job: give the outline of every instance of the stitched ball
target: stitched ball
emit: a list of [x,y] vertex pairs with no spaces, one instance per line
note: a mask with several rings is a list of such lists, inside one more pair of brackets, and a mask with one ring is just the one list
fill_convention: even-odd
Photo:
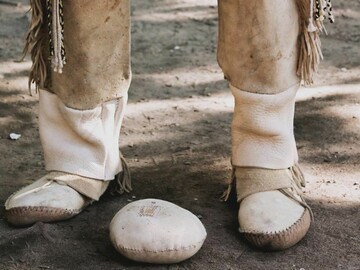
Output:
[[177,263],[187,259],[197,253],[204,243],[206,236],[206,231],[200,220],[192,213],[172,203],[156,199],[146,199],[130,203],[120,210],[111,221],[110,226],[110,238],[115,248],[124,256],[135,261],[160,264],[164,264]]

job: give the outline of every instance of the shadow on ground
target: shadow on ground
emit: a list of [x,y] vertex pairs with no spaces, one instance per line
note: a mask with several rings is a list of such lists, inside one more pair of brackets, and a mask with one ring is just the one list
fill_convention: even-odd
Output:
[[[237,206],[233,200],[230,204],[220,203],[219,198],[226,186],[226,182],[230,174],[229,155],[229,131],[223,131],[221,136],[213,126],[219,123],[230,125],[231,114],[224,113],[216,115],[207,115],[205,120],[193,122],[181,127],[184,130],[192,130],[191,134],[186,134],[188,142],[199,140],[207,133],[206,141],[197,145],[184,146],[184,138],[176,132],[171,147],[162,141],[155,141],[124,148],[123,152],[129,158],[132,169],[134,193],[119,197],[105,196],[101,201],[88,208],[79,216],[71,220],[54,224],[39,224],[27,229],[18,229],[10,227],[2,219],[0,223],[0,263],[8,269],[30,269],[49,267],[55,269],[69,269],[76,264],[78,269],[86,269],[91,264],[93,269],[109,269],[121,267],[128,269],[138,269],[144,267],[152,269],[173,269],[168,266],[151,266],[130,262],[116,253],[109,240],[108,233],[108,225],[114,214],[131,200],[146,198],[158,198],[174,202],[200,216],[208,231],[208,237],[203,248],[193,259],[176,265],[174,269],[246,269],[278,269],[320,269],[322,265],[328,269],[355,269],[359,267],[360,245],[358,222],[360,215],[359,209],[360,203],[355,201],[344,204],[332,205],[320,200],[307,199],[315,214],[315,220],[306,238],[293,248],[283,252],[269,253],[258,251],[250,247],[237,231]],[[321,163],[321,160],[314,158],[311,151],[324,151],[333,145],[333,137],[340,145],[347,144],[352,145],[357,136],[349,126],[348,119],[334,113],[327,115],[326,111],[336,99],[336,106],[347,106],[358,103],[360,95],[335,95],[324,98],[314,99],[298,103],[297,107],[296,128],[297,137],[302,147],[300,152],[305,152],[303,159],[308,163]],[[358,162],[355,152],[350,159],[339,158],[331,161],[336,165]],[[0,198],[2,202],[16,188],[12,187]],[[170,158],[160,159],[165,154]],[[324,252],[331,255],[324,258]],[[146,163],[147,159],[153,162]]]
[[[10,227],[0,214],[0,269],[222,269],[360,269],[360,236],[359,225],[360,215],[359,188],[354,184],[354,177],[344,177],[344,172],[353,175],[360,175],[359,163],[360,93],[338,94],[302,101],[297,104],[295,129],[301,160],[307,172],[316,172],[315,178],[334,175],[340,187],[335,193],[343,193],[345,188],[353,190],[355,195],[344,197],[344,201],[329,202],[328,194],[321,194],[316,197],[309,191],[305,195],[315,214],[315,220],[306,238],[293,248],[282,252],[270,253],[255,250],[249,246],[237,231],[237,206],[233,199],[229,204],[219,202],[219,198],[230,176],[230,135],[231,109],[222,107],[222,98],[231,96],[216,62],[216,1],[180,1],[159,0],[155,1],[133,1],[133,66],[134,78],[130,92],[130,105],[137,106],[140,117],[125,117],[121,146],[123,153],[128,159],[132,172],[134,193],[116,197],[106,195],[74,219],[54,224],[37,224],[27,229]],[[130,201],[150,197],[168,200],[188,209],[200,217],[209,232],[203,248],[195,257],[183,263],[171,266],[151,266],[131,262],[120,256],[111,245],[108,235],[108,224],[116,212]],[[25,71],[2,73],[0,95],[0,201],[2,205],[10,194],[45,172],[38,132],[36,112],[37,102],[36,97],[28,97],[25,82],[22,88],[15,83],[27,75]],[[357,0],[348,0],[335,3],[343,12],[343,19],[330,33],[324,44],[325,54],[331,67],[336,70],[345,66],[351,69],[351,76],[343,76],[324,69],[320,71],[324,80],[335,80],[339,83],[358,83],[358,54],[356,17],[360,9]],[[22,48],[21,40],[27,20],[22,13],[7,9],[0,16],[2,39],[0,54],[2,62],[17,60]],[[153,106],[151,117],[142,113],[144,106],[152,102],[159,104],[169,102],[169,106],[163,110]],[[19,141],[9,141],[8,134],[12,132],[23,134]]]

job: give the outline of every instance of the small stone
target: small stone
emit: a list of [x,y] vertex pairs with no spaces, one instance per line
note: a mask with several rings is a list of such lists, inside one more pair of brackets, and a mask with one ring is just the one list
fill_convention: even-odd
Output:
[[16,140],[20,139],[21,135],[21,134],[14,133],[10,133],[9,136],[10,139],[12,140]]

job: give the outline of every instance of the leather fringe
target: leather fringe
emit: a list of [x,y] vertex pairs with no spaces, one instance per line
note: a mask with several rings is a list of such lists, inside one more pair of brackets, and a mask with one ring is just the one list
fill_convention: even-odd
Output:
[[48,60],[46,58],[46,50],[48,46],[48,36],[46,22],[46,1],[42,0],[30,0],[30,8],[32,15],[31,23],[30,24],[29,29],[26,35],[25,43],[22,61],[29,52],[31,56],[32,64],[30,71],[28,85],[31,96],[31,85],[35,84],[36,93],[40,87],[44,86],[46,80],[48,76],[47,65]]
[[[314,19],[314,15],[311,11],[314,6],[314,2],[310,0],[296,0],[300,18],[300,25],[299,48],[299,52],[297,70],[297,75],[301,78],[303,85],[311,85],[313,82],[313,75],[317,72],[319,63],[323,58],[321,47],[321,41],[319,35],[322,31],[326,33],[326,30],[321,20]],[[309,16],[310,12],[311,14],[310,19]]]
[[125,192],[130,193],[132,190],[131,175],[130,170],[125,159],[121,154],[120,157],[122,165],[122,172],[119,173],[115,178],[115,185],[111,193],[113,194],[115,193],[122,194]]
[[228,201],[228,200],[233,189],[236,185],[236,177],[235,172],[235,168],[233,165],[231,176],[230,183],[229,183],[227,188],[223,193],[220,199],[220,200],[224,202]]
[[[313,82],[313,74],[317,72],[318,66],[323,58],[321,47],[321,41],[319,36],[320,32],[326,32],[322,21],[318,19],[314,20],[314,14],[309,15],[313,9],[314,0],[296,0],[297,5],[300,18],[299,55],[298,57],[297,74],[305,85],[311,85]],[[29,29],[26,36],[26,41],[23,53],[23,59],[27,53],[31,54],[32,65],[29,76],[29,89],[31,95],[31,84],[35,83],[36,91],[44,86],[48,76],[47,61],[45,51],[47,47],[48,34],[45,20],[47,16],[47,5],[45,0],[30,0],[30,5],[32,14],[32,18]],[[56,53],[55,60],[64,61],[59,64],[55,61],[53,64],[56,71],[58,70],[61,72],[62,66],[65,62],[64,57],[60,53]],[[53,31],[59,34],[60,48],[55,52],[60,52],[64,54],[62,43],[62,35],[61,30]]]

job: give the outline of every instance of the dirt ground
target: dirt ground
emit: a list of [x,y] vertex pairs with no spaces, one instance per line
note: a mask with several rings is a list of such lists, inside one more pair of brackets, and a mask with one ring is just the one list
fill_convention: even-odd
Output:
[[[315,214],[315,220],[307,236],[296,247],[280,252],[263,252],[251,248],[237,231],[237,205],[233,203],[220,203],[219,198],[230,176],[230,124],[233,105],[232,97],[216,61],[217,17],[217,0],[156,0],[148,1],[132,0],[132,64],[134,76],[130,91],[130,100],[122,131],[121,148],[131,167],[134,190],[132,194],[116,197],[105,195],[102,199],[71,220],[54,224],[37,224],[30,228],[20,229],[9,226],[0,214],[0,269],[220,269],[289,269],[293,270],[328,269],[360,269],[360,62],[360,0],[334,0],[336,24],[328,26],[328,36],[323,36],[323,45],[325,58],[314,86],[299,91],[296,113],[295,129],[302,166],[307,177],[308,184],[304,194]],[[26,1],[21,0],[22,6],[0,5],[0,205],[12,193],[45,173],[37,123],[37,96],[28,96],[27,76],[30,65],[29,60],[19,63],[28,19]],[[110,243],[108,225],[115,213],[130,201],[144,198],[159,198],[173,202],[199,215],[209,235],[201,251],[188,261],[171,266],[145,265],[129,261],[118,254]],[[8,140],[11,132],[19,133],[23,136],[17,141]]]

